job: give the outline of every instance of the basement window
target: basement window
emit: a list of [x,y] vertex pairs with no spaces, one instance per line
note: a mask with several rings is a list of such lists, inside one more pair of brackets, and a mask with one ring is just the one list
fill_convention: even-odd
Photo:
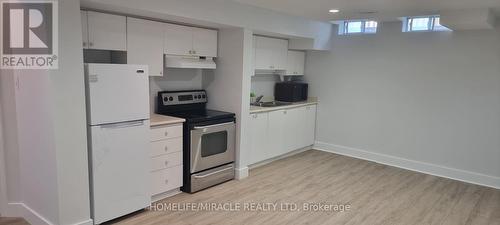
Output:
[[438,16],[426,16],[424,17],[407,17],[402,19],[404,19],[403,24],[403,32],[411,32],[432,31],[451,31],[451,30],[440,24],[440,17]]
[[360,34],[372,34],[377,32],[377,27],[378,23],[375,21],[371,21],[357,20],[355,21],[341,21],[339,24],[339,35]]

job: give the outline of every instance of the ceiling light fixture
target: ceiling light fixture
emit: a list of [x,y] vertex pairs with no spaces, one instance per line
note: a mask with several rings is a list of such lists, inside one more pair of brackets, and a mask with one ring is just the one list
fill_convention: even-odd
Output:
[[332,13],[337,13],[341,11],[338,9],[330,9],[329,12]]

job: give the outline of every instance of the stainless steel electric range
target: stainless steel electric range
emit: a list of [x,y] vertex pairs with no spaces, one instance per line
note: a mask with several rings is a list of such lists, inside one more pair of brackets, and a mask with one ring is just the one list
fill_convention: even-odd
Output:
[[206,109],[207,97],[206,91],[202,90],[197,90],[193,91],[166,91],[158,92],[158,106],[157,113],[187,119],[183,126],[183,187],[180,189],[185,192],[191,193],[234,179],[235,143],[235,114],[233,113]]

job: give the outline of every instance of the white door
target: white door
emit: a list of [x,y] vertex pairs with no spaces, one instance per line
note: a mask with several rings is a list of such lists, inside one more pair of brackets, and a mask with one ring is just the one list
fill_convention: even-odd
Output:
[[216,57],[217,55],[217,36],[218,32],[215,30],[206,29],[198,28],[192,28],[193,34],[193,47],[194,53],[192,53],[199,56],[203,56]]
[[296,75],[304,75],[305,73],[305,52],[301,52],[299,50],[296,54],[295,63],[295,69]]
[[255,41],[255,69],[258,70],[274,70],[274,66],[272,57],[273,57],[272,48],[273,50],[272,44],[273,43],[268,40],[271,38],[262,37],[258,36],[254,36]]
[[294,75],[295,73],[295,55],[295,51],[288,51],[287,58],[287,64],[286,71],[286,75]]
[[273,56],[274,68],[272,69],[279,70],[286,70],[287,62],[288,42],[287,40],[279,39],[274,39],[272,40],[273,54],[272,58]]
[[163,23],[127,17],[127,62],[130,64],[143,64],[149,66],[149,76],[163,76],[163,48],[164,40]]
[[114,50],[119,51],[126,51],[126,16],[121,16],[115,15],[96,12],[88,11],[88,26],[89,44],[89,48],[94,49]]
[[172,24],[164,24],[165,37],[164,40],[164,53],[172,55],[191,55],[193,50],[193,33],[191,27],[183,26]]
[[82,45],[84,49],[87,49],[88,47],[88,26],[87,15],[87,11],[82,11],[84,10],[80,11],[81,16],[82,32]]
[[126,123],[96,126],[91,127],[91,169],[92,173],[91,192],[93,203],[94,224],[98,224],[122,216],[147,207],[150,203],[150,166],[148,154],[148,149],[150,149],[149,136],[149,120],[144,121],[126,122]]
[[286,148],[285,140],[285,136],[287,132],[285,126],[288,110],[278,110],[276,111],[269,112],[269,136],[268,134],[269,140],[269,150],[267,154],[267,158],[270,158],[278,156],[284,153]]
[[301,148],[300,139],[301,132],[303,128],[302,125],[303,118],[303,114],[300,107],[296,108],[289,109],[285,115],[284,124],[283,123],[284,129],[284,145],[282,149],[283,150],[282,155],[298,149]]
[[311,145],[313,145],[315,140],[316,119],[317,107],[316,105],[311,105],[304,107],[305,109],[305,114],[304,119],[305,123],[304,130],[303,147]]
[[267,159],[269,150],[268,129],[268,113],[258,113],[254,114],[250,114],[250,136],[251,144],[248,164],[253,164]]
[[295,51],[288,51],[287,57],[287,61],[286,74],[289,75],[304,75],[305,52]]
[[94,125],[136,120],[145,119],[149,118],[149,87],[147,66],[143,65],[129,65],[107,64],[86,64],[87,99],[90,115],[90,124]]

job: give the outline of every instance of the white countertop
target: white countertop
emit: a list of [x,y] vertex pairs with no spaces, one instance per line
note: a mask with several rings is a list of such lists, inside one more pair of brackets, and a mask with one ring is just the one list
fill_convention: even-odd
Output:
[[310,105],[318,104],[318,99],[314,97],[311,97],[306,101],[291,103],[293,104],[282,106],[270,107],[250,106],[250,114],[254,113],[258,113],[267,112],[285,109],[294,108],[303,106]]
[[155,114],[154,113],[150,115],[150,125],[151,127],[156,126],[167,125],[181,123],[185,122],[185,119],[176,117]]

